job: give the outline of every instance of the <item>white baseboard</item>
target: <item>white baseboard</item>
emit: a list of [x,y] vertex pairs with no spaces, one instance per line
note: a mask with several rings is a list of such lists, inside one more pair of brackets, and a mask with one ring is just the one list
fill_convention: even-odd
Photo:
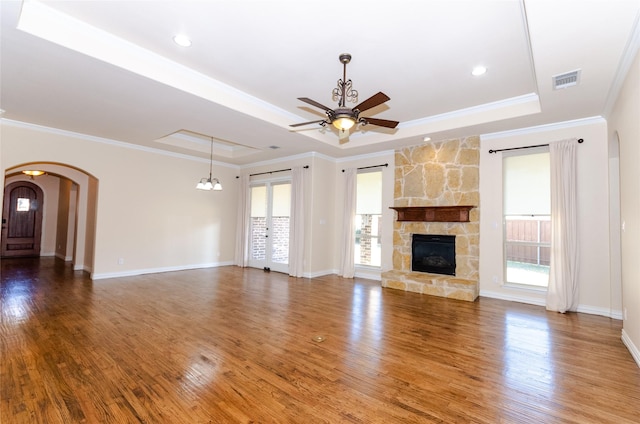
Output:
[[586,305],[579,305],[577,312],[603,316],[608,317],[613,319],[622,320],[622,311],[613,311],[609,309],[605,308],[597,307]]
[[[356,269],[355,273],[355,277],[377,281],[381,281],[381,270],[376,270]],[[305,278],[311,278],[322,277],[322,276],[335,274],[336,275],[340,275],[339,269],[331,269],[327,270],[318,271],[311,273],[304,273],[303,276]]]
[[83,265],[74,265],[74,268],[73,266],[74,271],[84,271],[89,273],[90,275],[93,271],[91,267]]
[[235,264],[232,260],[227,262],[219,262],[203,264],[197,264],[182,266],[153,268],[147,269],[138,269],[119,272],[103,273],[95,273],[91,275],[91,280],[98,280],[103,279],[124,277],[148,274],[168,272],[188,270],[205,268],[209,268],[233,265]]
[[312,278],[321,277],[326,275],[337,274],[337,270],[325,270],[321,271],[317,271],[312,273],[307,272],[302,274],[305,279],[306,278]]
[[627,334],[623,328],[622,332],[622,336],[621,338],[624,344],[628,349],[632,356],[638,366],[639,368],[640,366],[640,351],[637,346],[634,345],[634,344]]
[[[544,299],[531,297],[506,294],[500,292],[496,292],[481,290],[479,294],[481,297],[485,297],[522,303],[535,305],[545,307],[546,304]],[[577,311],[577,312],[608,317],[613,319],[622,320],[622,311],[614,310],[586,305],[579,305]]]
[[484,290],[480,290],[479,294],[481,297],[485,297],[516,302],[535,305],[540,306],[545,306],[545,299],[534,298],[526,296],[522,296],[507,294],[499,292],[488,291]]
[[355,277],[377,281],[382,281],[381,274],[382,273],[380,269],[374,270],[364,269],[360,269],[356,268],[355,275]]
[[59,253],[56,253],[55,256],[57,258],[63,260],[63,261],[68,262],[72,261],[72,256],[65,256]]

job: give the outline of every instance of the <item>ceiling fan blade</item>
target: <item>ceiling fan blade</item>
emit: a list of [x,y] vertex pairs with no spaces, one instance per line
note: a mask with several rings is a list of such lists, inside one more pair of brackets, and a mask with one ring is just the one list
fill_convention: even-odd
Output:
[[323,120],[310,121],[301,123],[294,124],[288,125],[291,127],[295,127],[302,126],[310,124],[319,123],[325,122],[324,118]]
[[302,101],[309,104],[317,107],[326,111],[331,111],[333,110],[311,99],[307,98],[298,98],[298,100]]
[[396,128],[396,127],[399,123],[398,121],[394,121],[390,120],[373,118],[362,118],[369,124],[385,127],[390,128]]
[[377,93],[366,100],[362,102],[353,108],[354,110],[356,109],[362,112],[366,110],[370,109],[383,103],[391,99],[387,95],[381,92]]

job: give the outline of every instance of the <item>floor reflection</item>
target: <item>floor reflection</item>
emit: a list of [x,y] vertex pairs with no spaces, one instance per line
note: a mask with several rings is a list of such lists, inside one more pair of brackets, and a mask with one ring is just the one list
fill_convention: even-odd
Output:
[[362,285],[355,284],[353,291],[353,299],[351,313],[350,340],[354,342],[360,340],[364,336],[368,336],[378,345],[382,335],[383,327],[383,323],[381,307],[381,292],[380,288],[363,287]]
[[505,318],[504,363],[504,374],[506,384],[511,388],[517,388],[523,386],[529,387],[533,384],[538,386],[542,385],[546,389],[552,389],[554,385],[553,353],[551,349],[551,338],[550,331],[546,317],[507,312]]
[[67,309],[76,313],[89,313],[91,309],[93,285],[87,274],[81,271],[74,271],[72,264],[53,258],[39,258],[3,258],[0,262],[0,316],[4,325],[17,324],[23,324],[37,314],[59,313]]
[[218,367],[215,361],[201,353],[192,359],[180,381],[183,391],[197,393],[207,388],[215,381],[218,371]]
[[13,280],[10,282],[2,282],[2,289],[0,293],[0,309],[2,312],[2,319],[3,323],[18,323],[27,319],[29,315],[32,293],[30,289],[30,285],[28,280]]

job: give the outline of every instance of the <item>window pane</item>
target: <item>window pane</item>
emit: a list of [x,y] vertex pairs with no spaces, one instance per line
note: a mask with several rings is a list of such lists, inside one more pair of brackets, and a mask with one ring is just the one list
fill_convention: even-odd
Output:
[[356,214],[381,214],[382,204],[382,172],[380,171],[372,172],[358,173],[356,182],[357,186],[356,191]]
[[284,184],[277,184],[272,186],[273,206],[272,215],[274,216],[289,217],[290,213],[291,204],[290,200],[291,192],[291,183],[286,183]]
[[503,159],[504,181],[504,251],[505,257],[505,282],[543,287],[548,287],[551,230],[550,211],[550,168],[548,152],[537,152],[530,154],[523,154],[515,156],[507,156]]
[[550,164],[548,151],[543,153],[527,154],[515,156],[506,156],[503,161],[504,177],[504,210],[506,215],[528,215],[535,214],[546,215],[550,214]]
[[250,258],[254,260],[264,260],[266,257],[266,226],[267,198],[266,196],[267,190],[266,186],[257,186],[255,187],[251,187],[251,206],[250,229]]
[[17,198],[17,206],[16,210],[19,212],[24,212],[22,211],[28,212],[30,209],[30,199],[28,198]]
[[354,264],[358,265],[364,265],[380,267],[381,263],[380,226],[381,222],[382,200],[382,171],[373,171],[357,174],[356,185],[355,248]]
[[380,229],[381,215],[361,214],[356,215],[356,239],[354,263],[360,265],[381,266],[381,260]]
[[289,256],[289,239],[290,217],[290,209],[291,183],[285,183],[283,184],[277,184],[272,186],[273,205],[272,208],[272,261],[276,263],[287,264]]

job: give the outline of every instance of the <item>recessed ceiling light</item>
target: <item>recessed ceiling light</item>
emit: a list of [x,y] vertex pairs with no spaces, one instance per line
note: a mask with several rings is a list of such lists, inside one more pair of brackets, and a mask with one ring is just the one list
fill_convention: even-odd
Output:
[[427,136],[424,136],[423,141],[426,142],[431,141],[431,137]]
[[472,75],[477,76],[479,76],[484,74],[487,72],[487,68],[483,66],[475,66],[472,71]]
[[173,37],[174,42],[179,45],[183,47],[187,47],[191,46],[192,43],[188,36],[182,34],[178,34]]

